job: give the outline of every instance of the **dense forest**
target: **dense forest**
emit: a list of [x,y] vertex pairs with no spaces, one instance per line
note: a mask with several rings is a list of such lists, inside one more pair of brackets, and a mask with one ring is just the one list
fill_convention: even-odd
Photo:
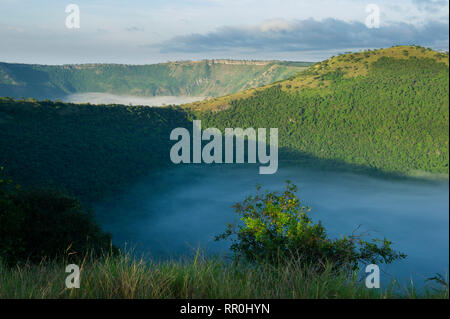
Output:
[[[361,166],[376,170],[409,174],[419,171],[448,174],[449,148],[449,73],[448,64],[429,58],[409,57],[406,53],[400,58],[382,56],[367,65],[365,75],[347,76],[345,70],[338,67],[330,67],[335,61],[317,65],[299,76],[256,91],[246,98],[229,96],[226,109],[219,112],[215,110],[196,112],[203,121],[202,126],[223,128],[228,127],[277,127],[279,131],[279,145],[282,149],[281,159],[299,160],[303,157],[325,159]],[[315,85],[296,90],[292,85],[311,78],[317,81]],[[378,51],[364,53],[371,59]],[[334,58],[338,61],[353,58],[348,56]]]
[[234,93],[252,87],[256,87],[284,79],[304,69],[312,63],[304,62],[278,62],[219,60],[206,60],[193,62],[175,62],[145,65],[99,64],[65,65],[56,66],[0,63],[0,96],[6,96],[18,98],[27,97],[42,99],[59,99],[70,93],[102,92],[118,94],[149,96],[164,95],[217,96]]
[[169,134],[174,127],[186,127],[190,125],[185,112],[176,108],[157,108],[116,105],[101,106],[86,104],[70,104],[48,101],[18,101],[8,98],[0,98],[0,166],[5,167],[5,174],[21,185],[28,186],[51,187],[87,200],[97,199],[121,187],[169,162]]

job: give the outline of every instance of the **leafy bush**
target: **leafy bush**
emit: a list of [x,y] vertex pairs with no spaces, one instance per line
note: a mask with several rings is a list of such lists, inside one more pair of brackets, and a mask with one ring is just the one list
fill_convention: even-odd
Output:
[[259,186],[257,196],[250,196],[242,202],[234,206],[243,223],[239,225],[229,224],[225,232],[216,238],[216,240],[231,238],[233,242],[231,248],[234,252],[236,258],[243,257],[251,261],[276,263],[282,262],[287,258],[299,258],[307,264],[313,263],[324,264],[331,262],[337,268],[345,267],[356,270],[361,262],[378,264],[383,263],[390,263],[398,259],[404,259],[406,255],[392,250],[390,241],[375,239],[370,242],[365,241],[356,235],[346,236],[339,239],[332,239],[328,238],[326,231],[321,222],[314,223],[309,216],[310,208],[302,206],[300,200],[296,197],[297,187],[288,181],[285,191],[281,194],[271,192],[261,193]]
[[78,200],[55,191],[45,190],[24,191],[12,186],[11,181],[3,178],[0,181],[0,261],[4,262],[9,265],[13,265],[23,262],[39,262],[44,258],[66,257],[72,261],[82,257],[88,252],[95,256],[108,249],[117,250],[111,246],[110,235],[103,232],[93,219],[91,214],[83,210]]

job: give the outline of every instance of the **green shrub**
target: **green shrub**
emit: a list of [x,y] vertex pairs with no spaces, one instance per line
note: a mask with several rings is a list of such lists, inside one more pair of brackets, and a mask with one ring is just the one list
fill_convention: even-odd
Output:
[[216,238],[216,240],[231,238],[233,242],[231,248],[234,252],[236,258],[243,257],[251,261],[277,263],[294,258],[300,259],[307,264],[312,263],[325,264],[330,262],[338,268],[346,268],[356,270],[361,262],[378,264],[383,263],[390,263],[398,259],[402,259],[407,256],[391,249],[391,241],[375,239],[370,242],[365,241],[356,235],[346,236],[339,239],[332,239],[328,238],[326,231],[321,222],[313,223],[309,215],[310,209],[303,206],[296,196],[297,188],[288,181],[285,191],[281,194],[271,192],[261,193],[259,186],[257,196],[251,196],[234,206],[243,223],[239,225],[229,224],[225,232]]

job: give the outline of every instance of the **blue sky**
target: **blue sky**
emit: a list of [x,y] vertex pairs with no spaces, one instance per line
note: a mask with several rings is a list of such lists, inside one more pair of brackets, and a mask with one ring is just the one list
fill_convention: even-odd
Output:
[[[317,61],[338,53],[368,48],[377,48],[400,44],[417,44],[441,50],[448,50],[448,14],[449,0],[400,0],[396,1],[320,0],[311,1],[291,0],[196,0],[154,1],[84,0],[59,1],[55,0],[0,0],[0,61],[28,63],[54,64],[95,62],[140,64],[179,60],[211,58],[302,60]],[[64,8],[72,2],[80,7],[80,29],[66,29],[65,22],[67,15]],[[366,6],[371,3],[376,4],[380,9],[380,28],[368,29],[364,23],[367,17]]]

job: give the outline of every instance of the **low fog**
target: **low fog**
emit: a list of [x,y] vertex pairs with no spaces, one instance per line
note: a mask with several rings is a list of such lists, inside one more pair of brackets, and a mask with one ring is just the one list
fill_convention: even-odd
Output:
[[70,94],[60,99],[65,102],[78,103],[105,104],[111,104],[136,105],[155,106],[172,105],[170,104],[178,105],[203,100],[205,97],[185,96],[162,96],[142,97],[130,95],[117,95],[106,93],[90,92],[92,93],[80,93]]

